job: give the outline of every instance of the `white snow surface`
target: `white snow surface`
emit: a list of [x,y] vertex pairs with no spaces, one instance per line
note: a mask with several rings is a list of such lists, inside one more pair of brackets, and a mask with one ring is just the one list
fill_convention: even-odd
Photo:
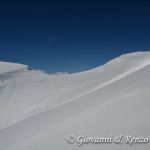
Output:
[[150,52],[134,52],[136,53],[126,54],[121,56],[109,62],[104,65],[88,71],[72,74],[50,75],[40,71],[33,70],[29,70],[26,65],[12,63],[0,62],[0,150],[75,150],[79,149],[86,150],[100,150],[116,150],[120,149],[125,150],[146,150],[150,149],[150,142],[146,144],[137,144],[130,145],[125,143],[121,144],[91,144],[91,143],[78,146],[77,142],[70,144],[66,142],[67,135],[72,134],[77,137],[81,135],[92,137],[107,137],[111,135],[114,137],[119,135],[139,137],[150,137],[150,56]]

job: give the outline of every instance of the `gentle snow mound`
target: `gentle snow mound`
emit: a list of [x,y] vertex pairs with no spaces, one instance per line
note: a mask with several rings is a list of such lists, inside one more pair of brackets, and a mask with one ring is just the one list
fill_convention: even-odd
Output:
[[24,65],[15,63],[1,62],[0,60],[0,74],[9,72],[17,70],[26,68],[28,66]]
[[73,144],[67,144],[66,139],[67,135],[74,134],[77,138],[78,136],[103,137],[113,136],[116,137],[120,135],[126,136],[130,135],[134,137],[150,137],[150,116],[149,118],[150,110],[150,52],[139,52],[121,56],[109,62],[104,65],[91,70],[79,73],[64,75],[49,75],[40,71],[36,71],[31,69],[27,69],[27,66],[17,64],[0,62],[0,145],[0,149],[5,150],[51,150],[49,149],[56,150],[60,149],[65,150],[75,150],[79,149],[88,150],[97,150],[101,149],[106,150],[127,150],[147,150],[150,148],[150,144],[135,144],[131,145],[123,143],[118,145],[113,143],[109,144],[85,144],[81,147],[79,147],[77,141]]

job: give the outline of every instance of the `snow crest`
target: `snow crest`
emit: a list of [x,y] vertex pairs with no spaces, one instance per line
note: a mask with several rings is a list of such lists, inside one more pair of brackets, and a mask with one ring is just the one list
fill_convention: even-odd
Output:
[[[150,111],[149,107],[150,103],[149,99],[150,95],[149,88],[150,90],[150,52],[137,52],[134,53],[123,55],[109,62],[104,65],[88,71],[72,74],[50,75],[43,72],[30,69],[25,65],[10,63],[0,62],[0,149],[7,150],[20,150],[18,149],[40,150],[41,148],[46,150],[51,149],[62,149],[66,150],[73,149],[77,149],[76,144],[70,145],[64,141],[67,135],[71,133],[78,135],[82,134],[94,136],[111,134],[115,135],[122,134],[132,134],[142,136],[150,136],[149,128],[150,122],[149,115]],[[143,147],[136,145],[129,148],[128,146],[122,146],[121,149],[141,149],[147,150],[150,145],[143,145]],[[88,150],[89,149],[99,150],[100,145],[87,145],[81,148]],[[103,149],[119,149],[121,148],[114,145],[102,145]]]

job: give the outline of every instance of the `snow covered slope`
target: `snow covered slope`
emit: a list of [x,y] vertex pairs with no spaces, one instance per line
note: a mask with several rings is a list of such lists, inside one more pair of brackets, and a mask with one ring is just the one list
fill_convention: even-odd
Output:
[[104,65],[88,71],[73,74],[55,75],[49,75],[39,71],[29,70],[27,66],[18,64],[0,62],[0,145],[0,149],[5,150],[47,150],[51,149],[56,150],[60,149],[67,150],[85,149],[86,150],[92,149],[96,150],[100,149],[109,150],[123,149],[146,150],[150,148],[150,144],[133,144],[132,146],[128,144],[84,144],[79,147],[77,141],[73,144],[69,144],[65,141],[68,134],[73,134],[77,137],[81,135],[105,137],[110,135],[114,136],[123,135],[143,136],[150,137],[150,116],[150,52],[138,52],[120,56]]

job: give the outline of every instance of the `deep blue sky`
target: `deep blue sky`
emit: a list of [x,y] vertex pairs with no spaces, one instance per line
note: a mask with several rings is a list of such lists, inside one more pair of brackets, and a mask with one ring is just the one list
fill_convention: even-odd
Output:
[[125,0],[116,1],[112,0],[111,1],[105,0],[72,0],[66,1],[48,0],[50,1],[38,0],[34,1],[22,0],[17,1],[13,0],[10,1],[4,0],[0,2],[0,61],[16,62],[29,65],[34,68],[45,70],[50,73],[55,72],[77,72],[87,70],[99,66],[120,55],[126,53],[138,51],[145,51],[150,50],[150,2],[143,0],[139,1]]

